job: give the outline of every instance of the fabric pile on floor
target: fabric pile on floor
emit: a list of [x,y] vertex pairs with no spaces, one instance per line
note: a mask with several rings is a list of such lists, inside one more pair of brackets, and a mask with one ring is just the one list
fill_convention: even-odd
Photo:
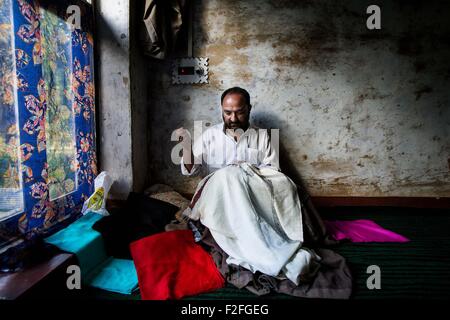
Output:
[[89,212],[88,213],[60,231],[45,239],[46,242],[55,246],[61,250],[68,252],[73,253],[77,256],[81,273],[81,280],[85,285],[114,292],[125,294],[130,294],[138,288],[138,281],[136,271],[132,260],[121,259],[117,259],[107,255],[102,237],[98,232],[91,227],[103,217],[97,213]]
[[257,295],[264,295],[276,292],[298,297],[315,298],[348,299],[352,292],[352,276],[345,259],[334,251],[325,247],[345,241],[364,242],[380,241],[405,242],[406,238],[384,229],[370,221],[323,221],[310,200],[287,176],[270,170],[262,172],[244,164],[238,167],[230,167],[219,170],[203,179],[199,184],[191,202],[180,200],[181,196],[174,191],[163,187],[159,194],[156,187],[148,195],[166,194],[158,199],[171,202],[181,208],[177,215],[178,220],[184,219],[184,223],[169,223],[165,230],[176,230],[146,237],[131,244],[131,253],[137,269],[142,299],[178,299],[216,290],[228,283],[240,289],[244,288]]
[[155,185],[142,194],[131,193],[123,207],[113,211],[106,217],[91,213],[45,240],[65,251],[73,252],[77,255],[86,284],[109,291],[130,294],[139,287],[142,300],[180,299],[214,291],[230,284],[240,289],[244,288],[256,295],[280,293],[298,297],[340,299],[348,299],[352,292],[352,275],[344,257],[327,247],[346,241],[357,242],[389,241],[394,242],[407,242],[406,238],[384,229],[369,220],[341,221],[323,221],[307,196],[287,176],[270,171],[262,172],[250,166],[243,165],[219,170],[201,181],[191,201],[187,200],[169,186]]
[[111,212],[111,215],[103,218],[93,225],[93,229],[101,233],[107,254],[118,258],[131,259],[130,247],[130,243],[145,237],[165,231],[165,226],[175,219],[175,215],[179,208],[167,202],[158,199],[152,198],[144,194],[131,192],[129,195],[123,207]]
[[53,245],[63,251],[74,253],[78,258],[83,282],[88,286],[123,294],[132,294],[138,287],[138,279],[135,266],[130,254],[130,243],[148,236],[165,231],[164,227],[175,218],[175,215],[179,208],[169,203],[137,193],[130,193],[124,206],[105,217],[93,212],[89,212],[65,228],[45,239],[46,243]]
[[[326,240],[325,228],[320,229],[312,221],[321,222],[319,216],[303,219],[306,210],[302,210],[302,205],[297,193],[297,186],[285,175],[273,169],[260,169],[245,163],[221,169],[206,177],[200,182],[189,208],[184,212],[196,229],[198,241],[203,244],[214,258],[217,266],[227,281],[239,288],[245,288],[258,295],[262,295],[274,292],[289,294],[297,297],[343,299],[349,298],[352,290],[352,277],[344,258],[330,250],[317,248]],[[309,242],[307,247],[305,239]],[[333,243],[331,239],[327,241]]]

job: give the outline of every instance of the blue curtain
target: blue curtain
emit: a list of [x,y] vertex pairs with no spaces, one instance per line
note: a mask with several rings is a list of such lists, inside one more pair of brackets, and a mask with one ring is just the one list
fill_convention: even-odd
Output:
[[[83,202],[93,191],[93,180],[97,174],[95,146],[95,102],[93,51],[93,11],[91,6],[84,1],[46,0],[0,0],[1,5],[0,18],[0,54],[0,79],[2,86],[0,93],[0,163],[0,223],[3,234],[20,234],[32,237],[78,215]],[[80,26],[71,24],[78,19],[71,19],[80,12]],[[68,10],[69,6],[75,6],[79,11]]]

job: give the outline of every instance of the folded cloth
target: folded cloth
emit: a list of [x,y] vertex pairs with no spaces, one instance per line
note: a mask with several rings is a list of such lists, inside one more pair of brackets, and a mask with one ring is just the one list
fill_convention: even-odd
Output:
[[95,212],[89,212],[71,224],[53,235],[44,239],[45,242],[55,245],[61,250],[73,253],[77,256],[79,263],[83,283],[95,287],[105,290],[127,294],[131,294],[138,284],[136,271],[132,260],[127,260],[113,259],[107,255],[102,237],[100,233],[92,229],[93,225],[103,217]]
[[72,224],[49,237],[45,238],[44,241],[54,245],[61,250],[73,253],[77,256],[80,266],[82,276],[86,275],[98,265],[107,259],[107,254],[106,254],[102,237],[100,233],[92,229],[93,225],[102,218],[102,216],[93,212],[88,212],[88,213],[72,223]]
[[128,197],[124,207],[117,212],[112,212],[110,216],[105,217],[93,225],[93,229],[101,233],[104,241],[107,254],[116,258],[131,259],[131,255],[129,249],[129,244],[132,242],[153,234],[165,231],[165,226],[175,218],[175,213],[180,209],[169,203],[156,199],[150,198],[143,194],[131,192]]
[[195,243],[191,230],[177,230],[156,234],[131,243],[130,248],[137,272],[141,297],[144,300],[155,300],[178,299],[186,296],[190,296],[218,289],[224,286],[224,280],[217,268],[212,258],[200,245]]
[[348,239],[352,242],[409,242],[410,240],[403,236],[383,228],[371,220],[359,219],[361,220],[345,221],[330,221],[324,220],[324,222],[328,231],[333,238],[339,241],[340,240]]
[[110,257],[91,272],[88,276],[87,285],[109,291],[125,294],[132,294],[138,287],[138,282],[136,270],[132,260],[122,259],[117,259]]

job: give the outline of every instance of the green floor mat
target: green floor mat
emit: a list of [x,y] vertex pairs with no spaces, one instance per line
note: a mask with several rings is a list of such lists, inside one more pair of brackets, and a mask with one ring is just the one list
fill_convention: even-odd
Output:
[[[387,229],[408,237],[411,241],[407,243],[343,243],[331,248],[346,258],[354,278],[354,288],[351,299],[450,299],[450,210],[442,210],[395,208],[351,208],[324,209],[320,211],[324,219],[348,220],[365,219],[370,219]],[[245,289],[240,290],[230,285],[213,293],[208,293],[188,298],[193,300],[200,299],[301,299],[281,294],[273,294],[261,297],[256,296]],[[366,269],[371,265],[376,265],[380,267],[381,275],[381,290],[374,289],[369,290],[366,283],[369,276]]]
[[[369,219],[385,228],[405,236],[412,240],[408,243],[342,243],[331,248],[346,258],[354,278],[354,288],[351,299],[359,300],[368,299],[450,299],[450,210],[394,208],[380,207],[361,208],[349,207],[323,210],[319,210],[324,219],[346,220]],[[185,300],[200,300],[207,299],[211,300],[226,299],[253,300],[278,299],[303,299],[281,294],[272,294],[259,297],[245,289],[238,289],[231,285],[227,286],[214,292],[186,298]],[[368,290],[366,283],[367,279],[371,275],[365,272],[370,265],[376,265],[380,267],[381,273],[381,290]],[[111,295],[104,292],[90,292],[89,298],[109,299],[139,299],[139,293],[129,296]]]

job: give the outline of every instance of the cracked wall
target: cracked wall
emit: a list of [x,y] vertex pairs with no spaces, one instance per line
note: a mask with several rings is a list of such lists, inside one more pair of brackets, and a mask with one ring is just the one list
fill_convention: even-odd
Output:
[[220,92],[231,86],[242,86],[250,92],[253,104],[252,122],[260,127],[280,129],[282,169],[295,180],[301,180],[313,196],[396,196],[441,197],[450,196],[450,63],[450,34],[449,3],[408,1],[377,1],[382,13],[381,30],[367,30],[366,25],[368,1],[224,1],[196,1],[194,12],[194,56],[210,58],[210,82],[206,85],[171,85],[170,60],[160,61],[149,60],[149,151],[151,179],[152,183],[167,183],[184,193],[192,193],[198,179],[182,177],[178,166],[171,163],[170,154],[175,142],[170,141],[170,133],[181,125],[192,130],[195,119],[210,125],[220,121]]

